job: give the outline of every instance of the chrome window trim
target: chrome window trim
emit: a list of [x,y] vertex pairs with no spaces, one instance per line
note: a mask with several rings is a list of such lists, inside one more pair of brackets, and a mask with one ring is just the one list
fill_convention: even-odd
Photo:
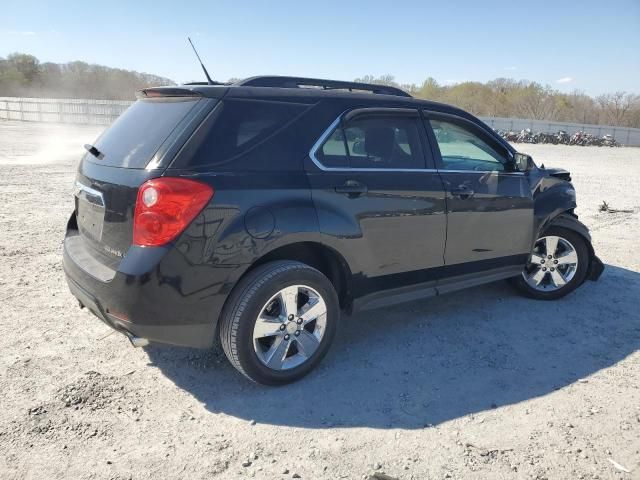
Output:
[[332,133],[339,124],[342,116],[346,112],[343,112],[333,121],[321,135],[311,148],[309,155],[311,159],[316,166],[322,170],[327,171],[350,171],[351,169],[347,167],[327,167],[322,164],[316,157],[316,153]]
[[525,172],[507,172],[495,170],[458,170],[432,169],[424,168],[420,169],[396,168],[362,168],[340,167],[328,167],[322,164],[316,156],[316,153],[328,138],[332,134],[339,124],[344,114],[348,112],[347,111],[340,114],[321,135],[311,148],[309,154],[310,159],[320,170],[330,172],[428,172],[432,173],[436,172],[451,173],[477,173],[481,174],[490,173],[495,173],[503,175],[524,175]]
[[[353,110],[348,110],[341,113],[328,127],[310,149],[309,156],[315,165],[320,169],[324,171],[335,172],[437,172],[437,169],[428,169],[424,168],[420,169],[402,168],[362,168],[340,167],[327,167],[322,164],[316,156],[316,153],[328,138],[334,131],[340,123],[341,120],[344,115]],[[409,110],[407,109],[396,109],[399,110]],[[356,110],[366,110],[361,108]],[[416,110],[418,114],[420,113]]]

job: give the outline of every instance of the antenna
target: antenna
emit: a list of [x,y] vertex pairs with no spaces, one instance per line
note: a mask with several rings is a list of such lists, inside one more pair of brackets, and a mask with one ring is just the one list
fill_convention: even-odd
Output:
[[188,40],[192,47],[194,52],[198,59],[206,77],[209,85],[212,85],[217,84],[211,78],[206,68],[202,62],[196,49],[193,43],[189,37],[188,36]]

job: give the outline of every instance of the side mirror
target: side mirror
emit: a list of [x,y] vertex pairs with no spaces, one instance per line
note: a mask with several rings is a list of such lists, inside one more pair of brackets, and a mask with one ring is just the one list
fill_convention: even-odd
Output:
[[515,171],[526,172],[530,170],[534,165],[532,157],[526,154],[520,153],[515,153],[513,159],[514,167]]

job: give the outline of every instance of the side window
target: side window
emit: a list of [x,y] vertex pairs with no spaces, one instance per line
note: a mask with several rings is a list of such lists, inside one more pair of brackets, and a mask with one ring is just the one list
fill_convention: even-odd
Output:
[[189,166],[220,164],[240,156],[266,141],[285,127],[309,106],[285,102],[256,101],[229,99],[224,101],[217,108],[221,109],[219,116],[215,121],[201,146],[190,161]]
[[351,120],[344,125],[344,133],[348,147],[348,152],[351,168],[421,169],[425,167],[420,140],[418,118],[392,115],[386,116],[374,115],[376,116],[359,116]]
[[316,152],[316,156],[323,165],[330,168],[347,168],[349,165],[349,160],[347,154],[346,145],[342,128],[338,127],[333,132],[323,144],[321,148]]
[[419,128],[422,128],[417,117],[390,114],[386,115],[376,114],[368,115],[360,115],[337,127],[316,152],[316,156],[323,165],[330,168],[341,168],[364,169],[372,168],[381,169],[420,169],[425,168],[425,161],[421,144]]
[[440,151],[443,164],[443,169],[448,170],[503,171],[504,171],[506,159],[482,139],[470,130],[453,122],[431,119],[429,121],[433,130]]

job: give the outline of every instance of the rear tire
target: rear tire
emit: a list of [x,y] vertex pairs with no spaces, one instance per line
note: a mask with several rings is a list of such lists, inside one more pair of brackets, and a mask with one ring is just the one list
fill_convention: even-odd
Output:
[[321,272],[303,263],[291,261],[273,261],[258,267],[245,276],[234,288],[222,312],[220,330],[220,340],[225,354],[233,366],[241,373],[254,382],[269,385],[281,385],[293,382],[308,374],[320,362],[327,352],[335,335],[340,314],[338,297],[331,283]]
[[531,298],[542,300],[554,300],[566,296],[583,283],[589,267],[589,249],[585,239],[577,233],[571,230],[559,227],[549,227],[536,242],[534,249],[522,274],[512,279],[512,284],[523,294]]

